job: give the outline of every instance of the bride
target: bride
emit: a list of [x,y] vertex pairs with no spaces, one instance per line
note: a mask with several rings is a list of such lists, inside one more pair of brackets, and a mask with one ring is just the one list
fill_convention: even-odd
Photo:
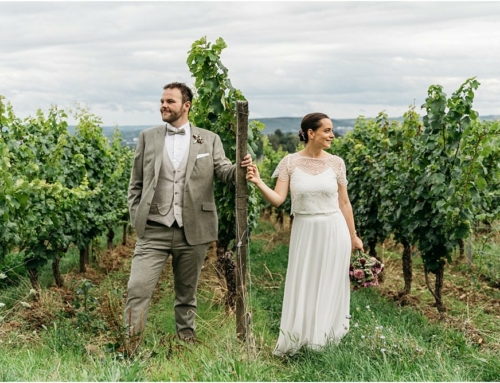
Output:
[[352,208],[347,191],[346,169],[344,162],[340,157],[327,153],[324,149],[329,149],[334,138],[332,121],[325,113],[310,113],[303,118],[299,135],[300,139],[305,142],[305,147],[302,151],[286,155],[280,162],[273,175],[278,178],[273,191],[261,180],[257,166],[253,164],[247,167],[247,180],[255,184],[266,200],[276,207],[284,202],[290,188],[292,205],[291,212],[294,217],[290,240],[288,265],[286,277],[279,338],[274,351],[275,355],[293,354],[302,347],[319,350],[329,342],[338,342],[347,332],[349,328],[350,286],[349,277],[350,251],[363,248],[363,243],[356,233]]

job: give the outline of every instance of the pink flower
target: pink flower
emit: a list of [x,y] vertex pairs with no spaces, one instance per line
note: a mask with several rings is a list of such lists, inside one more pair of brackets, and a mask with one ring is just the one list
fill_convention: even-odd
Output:
[[384,268],[384,265],[378,260],[359,250],[355,250],[351,256],[349,271],[349,277],[353,285],[354,290],[365,287],[379,286],[378,275]]
[[359,269],[355,269],[353,273],[354,277],[357,279],[361,279],[365,277],[365,274],[363,270]]

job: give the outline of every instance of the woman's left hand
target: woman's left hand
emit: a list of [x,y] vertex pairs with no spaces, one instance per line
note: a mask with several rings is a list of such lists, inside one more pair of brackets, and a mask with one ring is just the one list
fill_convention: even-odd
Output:
[[352,245],[352,251],[359,249],[364,252],[363,246],[363,242],[362,241],[357,235],[351,237]]

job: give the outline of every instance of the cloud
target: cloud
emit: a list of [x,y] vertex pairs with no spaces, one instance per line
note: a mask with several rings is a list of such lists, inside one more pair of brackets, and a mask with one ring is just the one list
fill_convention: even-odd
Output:
[[194,84],[185,61],[193,42],[205,35],[211,43],[221,36],[229,46],[222,52],[222,61],[227,68],[233,85],[241,90],[249,102],[250,118],[301,116],[313,110],[321,110],[337,118],[356,117],[360,114],[373,117],[383,109],[391,116],[401,116],[410,104],[422,105],[431,84],[441,84],[449,95],[469,77],[477,76],[482,85],[476,93],[475,108],[482,114],[500,114],[498,73],[500,29],[496,26],[500,13],[500,3],[491,2],[209,2],[3,2],[0,17],[0,91],[13,105],[17,115],[34,114],[37,108],[47,109],[53,103],[65,108],[80,103],[102,117],[105,125],[145,125],[159,123],[158,102],[164,84],[176,80]]

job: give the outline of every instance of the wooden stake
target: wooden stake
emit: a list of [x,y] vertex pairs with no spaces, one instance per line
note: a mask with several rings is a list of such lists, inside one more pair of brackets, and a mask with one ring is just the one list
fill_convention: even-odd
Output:
[[236,282],[236,330],[238,338],[245,339],[248,337],[247,331],[248,317],[246,313],[246,299],[247,295],[246,284],[246,260],[247,238],[247,209],[248,199],[246,173],[246,168],[242,168],[240,164],[247,152],[248,128],[248,102],[244,101],[237,101],[237,113],[236,166],[236,231],[237,257]]

